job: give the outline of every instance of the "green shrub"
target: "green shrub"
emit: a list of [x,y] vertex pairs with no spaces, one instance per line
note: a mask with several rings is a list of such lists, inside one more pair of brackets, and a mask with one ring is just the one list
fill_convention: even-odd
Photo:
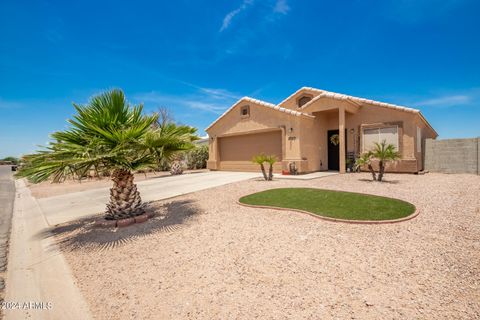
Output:
[[208,145],[203,145],[195,148],[187,152],[186,157],[187,164],[187,168],[191,170],[194,169],[201,169],[206,168],[209,155]]

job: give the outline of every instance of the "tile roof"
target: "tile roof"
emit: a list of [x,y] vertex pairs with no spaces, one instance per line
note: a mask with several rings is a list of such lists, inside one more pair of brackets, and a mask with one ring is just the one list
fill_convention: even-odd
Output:
[[222,118],[236,106],[241,103],[246,101],[270,108],[275,110],[296,116],[300,116],[312,118],[315,117],[307,113],[294,110],[282,107],[280,106],[290,99],[303,91],[309,91],[319,93],[319,95],[315,97],[309,102],[302,106],[301,110],[302,110],[313,102],[323,98],[331,98],[337,100],[347,101],[359,106],[366,104],[408,112],[418,114],[420,117],[430,129],[438,135],[438,134],[428,122],[422,114],[420,110],[398,105],[352,96],[318,89],[311,87],[302,87],[277,105],[249,97],[243,97],[233,105],[211,124],[205,129],[207,130],[210,128]]
[[323,97],[326,97],[338,100],[348,100],[355,103],[358,105],[364,104],[362,103],[383,107],[407,112],[416,113],[420,113],[420,110],[393,104],[381,102],[373,100],[357,97],[326,91],[310,87],[303,87],[294,94],[293,96],[303,90],[313,91],[320,93],[319,95],[314,98],[302,107],[302,109],[315,100],[315,101]]

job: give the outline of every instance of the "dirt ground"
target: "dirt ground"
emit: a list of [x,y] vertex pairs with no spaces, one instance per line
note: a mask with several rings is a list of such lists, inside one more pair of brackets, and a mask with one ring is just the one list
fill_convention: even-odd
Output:
[[[49,181],[45,181],[37,184],[34,184],[27,182],[27,185],[31,191],[32,195],[37,198],[43,198],[75,192],[79,192],[91,189],[106,187],[112,187],[112,182],[110,178],[90,178],[79,181],[77,180],[67,180],[61,183],[53,183]],[[171,175],[168,171],[163,172],[159,172],[139,173],[135,174],[135,182]],[[185,170],[184,174],[195,172],[200,172],[206,170]]]
[[[480,319],[480,176],[433,174],[423,175],[388,175],[384,183],[370,182],[368,174],[344,174],[308,181],[283,180],[270,182],[249,180],[203,191],[152,204],[158,216],[145,223],[118,230],[93,229],[91,221],[85,220],[58,227],[52,231],[76,278],[78,284],[97,319],[410,319]],[[296,212],[248,208],[235,203],[240,196],[270,188],[285,187],[314,187],[359,192],[394,197],[411,202],[421,211],[418,217],[402,223],[381,225],[360,225],[330,222]]]

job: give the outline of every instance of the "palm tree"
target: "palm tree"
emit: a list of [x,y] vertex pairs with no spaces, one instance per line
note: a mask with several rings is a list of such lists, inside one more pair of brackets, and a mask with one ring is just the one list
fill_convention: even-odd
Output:
[[[199,139],[196,133],[197,129],[186,125],[176,124],[168,110],[164,108],[160,108],[158,113],[156,113],[157,119],[152,126],[153,130],[147,133],[146,138],[146,144],[149,148],[150,152],[160,159],[159,166],[163,166],[161,162],[173,162],[179,164],[179,161],[182,157],[178,151],[183,151],[192,149],[196,146],[192,142]],[[189,142],[188,148],[185,148],[184,142]]]
[[[400,153],[395,150],[395,146],[391,144],[387,144],[385,140],[380,143],[375,143],[374,149],[363,154],[357,159],[355,164],[356,168],[358,168],[366,165],[371,173],[374,181],[382,181],[385,171],[385,166],[386,162],[390,161],[394,161],[400,158]],[[371,164],[371,159],[377,159],[379,162],[379,168],[378,179]]]
[[[273,180],[273,164],[278,161],[275,155],[266,155],[263,153],[260,154],[253,157],[252,162],[260,165],[263,176],[266,181],[270,181]],[[264,166],[264,162],[269,164],[269,170],[268,177]]]
[[134,181],[133,171],[143,169],[157,167],[161,159],[170,157],[176,152],[193,148],[192,142],[195,138],[195,129],[187,126],[171,127],[162,129],[154,126],[158,119],[158,114],[148,115],[143,115],[143,105],[131,106],[127,101],[122,91],[115,89],[93,97],[87,105],[83,106],[74,104],[77,114],[69,120],[70,128],[64,131],[56,132],[51,135],[53,140],[45,149],[24,157],[25,164],[18,173],[17,177],[27,177],[31,182],[36,183],[50,179],[54,182],[60,182],[69,177],[81,179],[86,176],[92,168],[99,173],[111,176],[113,186],[110,190],[110,200],[107,206],[105,218],[111,220],[133,217],[144,213],[144,206]]
[[372,157],[377,159],[379,162],[379,168],[378,181],[382,181],[384,175],[386,162],[390,161],[394,161],[400,158],[400,153],[396,151],[395,146],[391,144],[387,144],[385,139],[380,143],[375,143],[375,147],[372,151]]
[[376,174],[371,164],[372,153],[370,152],[365,152],[367,153],[363,153],[360,157],[356,159],[355,166],[356,170],[363,166],[367,166],[372,175],[373,180],[376,181]]
[[273,180],[273,164],[277,162],[277,157],[274,155],[269,155],[271,156],[267,156],[265,160],[269,165],[269,171],[268,180]]
[[252,162],[260,165],[263,176],[266,181],[268,181],[268,177],[265,170],[264,164],[266,161],[266,157],[268,157],[264,154],[262,153],[253,157]]

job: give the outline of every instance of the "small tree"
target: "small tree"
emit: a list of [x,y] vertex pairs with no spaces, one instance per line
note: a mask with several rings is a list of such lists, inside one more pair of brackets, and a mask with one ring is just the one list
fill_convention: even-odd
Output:
[[367,166],[372,175],[373,180],[376,181],[376,174],[371,164],[371,156],[372,158],[371,152],[365,152],[367,153],[363,153],[360,157],[356,159],[355,165],[355,169],[357,170],[361,167],[363,166]]
[[380,144],[375,142],[375,147],[372,151],[372,156],[379,161],[379,168],[378,181],[382,181],[384,175],[386,162],[391,161],[395,161],[400,158],[400,154],[396,151],[395,146],[391,144],[387,144],[384,139]]
[[208,145],[201,145],[189,151],[186,156],[187,160],[187,165],[188,169],[202,169],[206,168],[209,155]]
[[[252,162],[260,165],[263,176],[266,181],[269,181],[273,180],[273,164],[276,163],[277,159],[275,155],[266,155],[262,153],[258,155],[253,157]],[[268,177],[264,166],[264,162],[269,164],[269,168]]]
[[143,105],[131,106],[127,100],[122,90],[114,89],[91,98],[88,104],[83,106],[74,104],[77,114],[69,121],[70,127],[63,131],[52,133],[53,141],[44,149],[34,154],[23,156],[25,163],[20,169],[16,176],[28,178],[34,184],[51,178],[55,182],[59,182],[68,177],[83,177],[93,168],[101,174],[110,176],[113,182],[107,207],[105,218],[111,220],[117,220],[136,216],[144,213],[144,206],[134,180],[134,172],[138,170],[152,169],[158,166],[160,160],[173,158],[177,153],[193,148],[193,141],[197,139],[196,129],[188,126],[179,126],[169,123],[158,127],[154,125],[158,119],[158,115],[143,115]]
[[269,171],[268,180],[273,180],[273,166],[277,161],[277,159],[275,155],[270,155],[266,157],[266,161],[269,165]]
[[[400,158],[400,154],[395,150],[395,146],[391,144],[387,144],[385,140],[380,143],[375,143],[374,149],[368,152],[363,154],[357,159],[356,163],[356,167],[367,165],[369,170],[372,174],[373,180],[382,181],[385,173],[385,164],[389,161],[395,161]],[[375,172],[371,164],[371,159],[377,159],[379,162],[379,167],[378,178],[376,177]]]
[[2,159],[0,159],[0,161],[10,162],[15,165],[17,165],[19,163],[19,159],[15,157],[9,156],[10,157],[6,157]]

